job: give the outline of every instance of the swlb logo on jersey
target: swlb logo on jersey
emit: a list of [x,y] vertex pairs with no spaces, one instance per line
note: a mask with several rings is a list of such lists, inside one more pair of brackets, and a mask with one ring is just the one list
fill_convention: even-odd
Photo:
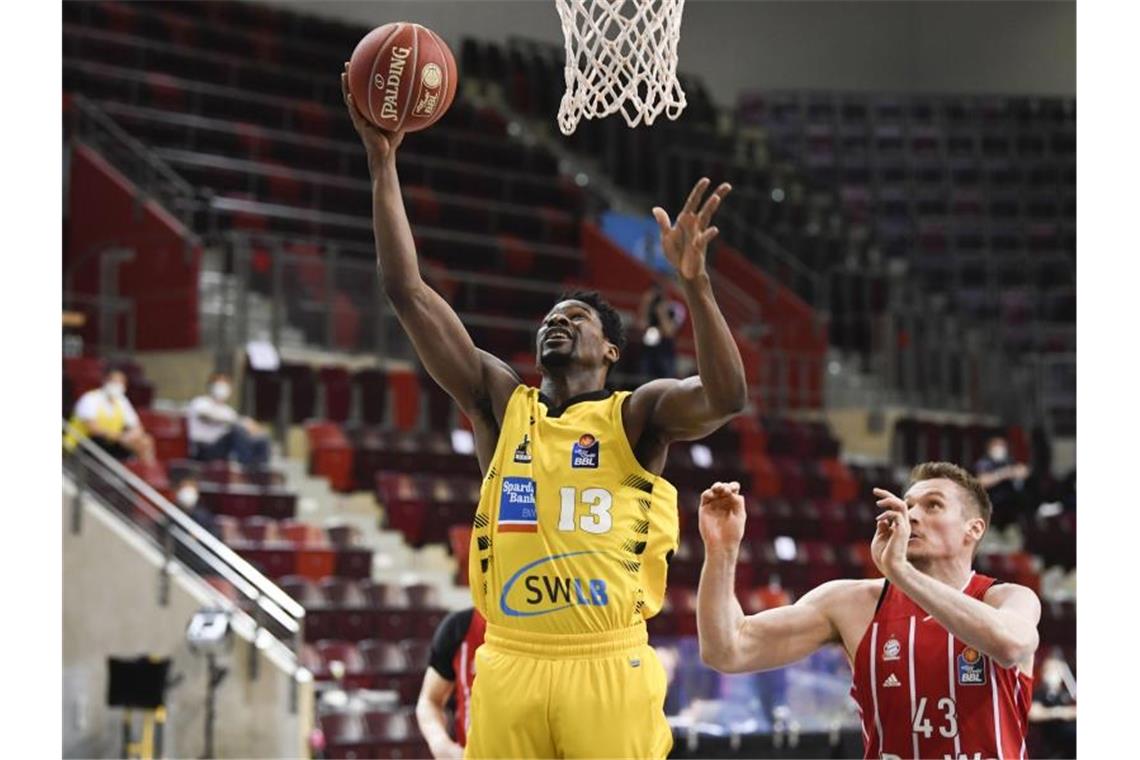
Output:
[[572,468],[595,468],[599,467],[600,451],[600,443],[595,436],[587,433],[582,435],[572,448],[571,464]]
[[891,638],[886,641],[883,647],[882,659],[885,661],[894,661],[899,659],[901,647],[899,641],[892,636]]
[[516,463],[532,463],[532,457],[530,451],[530,444],[529,435],[525,434],[523,439],[517,447],[514,453],[513,460]]
[[523,477],[504,477],[499,507],[498,532],[537,532],[537,512],[535,483],[532,479]]
[[500,599],[500,608],[504,614],[514,617],[533,617],[549,614],[577,606],[605,606],[609,603],[607,585],[604,580],[575,577],[564,573],[554,572],[543,566],[573,557],[598,553],[594,551],[581,551],[541,558],[524,566],[514,573],[504,585]]
[[973,648],[967,647],[957,658],[958,685],[986,685],[985,657]]

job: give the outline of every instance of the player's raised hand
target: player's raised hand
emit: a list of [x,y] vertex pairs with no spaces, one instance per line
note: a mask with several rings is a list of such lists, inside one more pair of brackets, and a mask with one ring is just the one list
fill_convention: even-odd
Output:
[[738,482],[725,483],[717,482],[703,492],[699,509],[699,529],[706,548],[706,554],[716,551],[735,553],[743,536],[746,516],[744,498],[740,494],[740,486]]
[[393,162],[396,150],[404,137],[404,132],[389,132],[372,125],[359,110],[349,90],[348,83],[348,65],[346,61],[341,77],[342,94],[353,125],[360,137],[368,155],[370,171],[384,164]]
[[683,280],[692,280],[704,274],[707,245],[715,238],[719,231],[715,226],[710,227],[711,219],[724,198],[731,190],[729,183],[723,183],[702,203],[710,184],[709,178],[702,178],[695,185],[675,222],[671,222],[668,214],[661,207],[654,207],[652,211],[661,231],[663,251],[667,259],[677,271]]
[[877,499],[877,505],[884,510],[876,519],[876,531],[872,541],[872,557],[879,571],[888,579],[894,578],[899,570],[907,563],[906,553],[911,533],[911,528],[907,505],[902,499],[883,489],[876,488],[872,490]]

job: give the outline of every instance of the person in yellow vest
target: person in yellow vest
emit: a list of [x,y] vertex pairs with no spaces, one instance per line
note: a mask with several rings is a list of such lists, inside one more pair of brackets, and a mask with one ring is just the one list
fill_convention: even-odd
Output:
[[115,458],[121,461],[135,456],[149,464],[155,463],[154,440],[144,429],[136,411],[127,396],[127,375],[121,369],[111,366],[105,372],[102,387],[88,391],[76,403],[72,424],[81,435],[85,435]]
[[657,379],[629,392],[607,390],[607,374],[618,360],[625,341],[620,315],[595,292],[577,292],[560,299],[539,323],[535,343],[542,388],[528,387],[507,363],[477,348],[453,308],[421,278],[412,232],[404,208],[394,156],[404,134],[383,132],[365,121],[344,87],[347,109],[366,150],[373,189],[373,210],[378,266],[385,293],[427,370],[470,418],[484,478],[472,536],[469,575],[474,605],[487,622],[485,644],[477,650],[467,757],[665,757],[673,744],[664,709],[666,674],[648,640],[645,622],[662,607],[668,563],[678,542],[677,491],[662,475],[670,442],[705,437],[746,407],[747,389],[741,356],[716,302],[705,263],[707,244],[718,234],[710,219],[731,188],[723,183],[706,199],[708,179],[697,182],[674,223],[661,208],[654,208],[666,256],[676,270],[693,323],[699,375],[682,379]]

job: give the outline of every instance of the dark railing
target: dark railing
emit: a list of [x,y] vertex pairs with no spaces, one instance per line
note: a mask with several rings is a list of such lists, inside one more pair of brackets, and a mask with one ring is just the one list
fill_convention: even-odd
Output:
[[194,187],[177,173],[144,144],[129,134],[97,106],[81,94],[73,97],[70,124],[71,136],[91,145],[135,183],[144,194],[151,196],[170,213],[174,215],[193,235],[195,231],[193,224],[195,212],[202,206]]
[[[175,562],[201,578],[213,577],[227,582],[238,597],[235,614],[248,616],[254,632],[254,641],[267,633],[291,653],[294,677],[301,668],[299,656],[304,639],[304,610],[300,605],[260,572],[149,485],[64,421],[63,433],[75,441],[74,447],[64,455],[63,468],[75,485],[70,521],[72,532],[82,532],[84,498],[94,498],[147,540],[163,554],[164,560],[156,578],[158,603],[164,606],[169,602],[170,571]],[[256,674],[257,646],[251,648],[251,673]]]

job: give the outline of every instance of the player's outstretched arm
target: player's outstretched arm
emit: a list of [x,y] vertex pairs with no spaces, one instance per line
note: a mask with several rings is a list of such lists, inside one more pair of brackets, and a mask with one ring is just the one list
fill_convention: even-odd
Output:
[[433,757],[437,760],[448,758],[463,758],[463,749],[450,737],[447,727],[448,722],[445,711],[448,701],[454,690],[455,684],[438,673],[433,667],[429,666],[426,671],[417,702],[415,712],[417,723]]
[[504,362],[478,349],[452,307],[421,278],[413,236],[406,214],[396,168],[395,155],[404,133],[388,133],[370,124],[357,108],[347,87],[347,63],[341,78],[343,94],[350,118],[366,149],[373,190],[373,218],[378,270],[388,299],[426,369],[469,416],[483,408],[488,400],[495,411],[503,409],[510,394],[519,382],[517,374]]
[[873,489],[879,504],[885,511],[878,516],[876,532],[872,544],[872,557],[884,576],[957,638],[990,657],[1000,666],[1031,668],[1033,656],[1039,644],[1037,627],[1041,612],[1040,600],[1029,588],[1015,584],[1000,584],[991,588],[981,602],[917,570],[906,558],[906,549],[911,533],[906,502],[884,489]]
[[724,182],[701,204],[711,182],[703,177],[694,187],[675,222],[658,206],[652,210],[661,230],[664,254],[676,270],[681,288],[685,295],[693,325],[699,375],[682,380],[666,379],[652,381],[638,388],[630,398],[630,413],[634,419],[645,421],[664,442],[696,439],[711,433],[743,409],[747,402],[747,386],[743,363],[732,334],[716,302],[705,261],[707,246],[718,233],[717,227],[709,227],[714,212],[732,188]]
[[745,521],[744,501],[737,483],[716,483],[702,494],[699,515],[699,527],[705,546],[705,558],[698,591],[697,621],[701,659],[706,665],[725,673],[747,672],[778,668],[800,660],[830,642],[838,640],[839,634],[825,610],[842,591],[841,582],[831,582],[811,591],[791,606],[764,611],[746,618],[735,595],[734,572]]

